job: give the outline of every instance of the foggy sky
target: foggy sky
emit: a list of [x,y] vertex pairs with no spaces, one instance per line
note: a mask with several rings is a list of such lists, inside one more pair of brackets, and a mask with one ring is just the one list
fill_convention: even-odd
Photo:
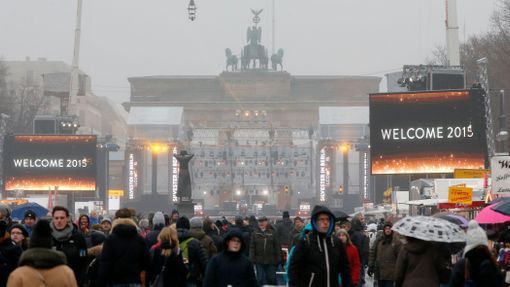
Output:
[[[195,0],[198,8],[195,22],[188,21],[186,10],[189,0],[84,0],[81,37],[80,68],[91,77],[94,91],[98,96],[108,96],[120,101],[129,98],[128,77],[155,75],[217,75],[225,68],[225,48],[229,48],[238,55],[246,42],[246,31],[252,20],[251,8],[264,10],[261,15],[262,43],[271,53],[272,9],[272,0]],[[445,44],[445,11],[444,0],[276,0],[276,49],[282,48],[286,51],[283,60],[285,69],[294,75],[382,75],[386,72],[397,71],[405,64],[421,64],[436,46]],[[71,63],[72,59],[77,0],[0,0],[0,55],[6,60],[24,60],[26,56],[35,59],[39,57]],[[460,42],[472,35],[487,32],[490,27],[489,17],[497,5],[497,0],[457,0]]]

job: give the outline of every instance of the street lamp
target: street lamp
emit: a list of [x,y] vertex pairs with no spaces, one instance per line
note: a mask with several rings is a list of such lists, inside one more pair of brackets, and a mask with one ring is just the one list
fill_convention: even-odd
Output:
[[192,22],[193,21],[196,19],[196,12],[197,8],[195,4],[194,0],[190,0],[189,4],[187,10],[188,8],[188,12],[189,18]]
[[508,133],[506,123],[505,105],[504,96],[504,90],[500,90],[500,101],[499,122],[499,131],[497,135],[496,136],[496,140],[501,143],[502,148],[501,152],[506,152],[506,141],[508,138]]

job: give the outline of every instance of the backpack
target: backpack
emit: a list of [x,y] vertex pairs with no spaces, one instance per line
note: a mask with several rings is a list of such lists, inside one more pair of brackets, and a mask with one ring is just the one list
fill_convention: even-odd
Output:
[[191,274],[190,270],[189,253],[189,243],[195,238],[191,237],[179,243],[179,248],[180,248],[183,261],[188,271],[186,278],[190,278]]

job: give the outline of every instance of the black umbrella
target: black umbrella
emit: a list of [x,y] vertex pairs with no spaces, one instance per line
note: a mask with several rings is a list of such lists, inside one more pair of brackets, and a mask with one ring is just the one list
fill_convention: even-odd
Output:
[[493,205],[497,203],[503,202],[510,201],[510,197],[499,197],[485,204],[485,206]]
[[498,203],[500,204],[492,205],[491,209],[495,211],[505,215],[510,216],[510,201],[508,200],[503,200],[503,202]]
[[340,210],[335,210],[337,211],[333,211],[334,217],[335,215],[335,220],[336,222],[340,221],[344,221],[351,216],[349,216],[349,215],[344,212]]

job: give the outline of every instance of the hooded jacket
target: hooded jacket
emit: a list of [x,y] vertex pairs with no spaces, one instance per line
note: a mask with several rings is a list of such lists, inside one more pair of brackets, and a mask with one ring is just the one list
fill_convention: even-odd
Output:
[[61,252],[43,248],[31,248],[24,252],[20,259],[19,266],[9,277],[7,284],[8,287],[19,287],[28,286],[26,287],[39,286],[70,287],[78,286],[73,271],[66,265],[66,256]]
[[[253,265],[243,253],[243,252],[247,247],[243,237],[242,233],[237,230],[231,230],[225,237],[223,241],[223,251],[212,258],[207,267],[203,287],[222,287],[230,285],[238,287],[257,287],[257,282]],[[228,251],[228,242],[232,237],[236,237],[241,240],[241,249],[237,252]]]
[[6,286],[7,278],[12,271],[16,269],[18,265],[18,261],[22,252],[22,248],[18,246],[12,241],[8,232],[4,231],[4,235],[0,239],[0,287]]
[[[202,280],[204,274],[206,269],[208,260],[199,240],[193,238],[188,244],[189,267],[190,277],[188,278],[188,282],[194,283]],[[178,239],[180,243],[181,243],[192,237],[191,233],[186,229],[177,228],[178,235]],[[181,252],[185,252],[182,249]]]
[[205,232],[201,229],[203,228],[192,228],[190,231],[191,236],[200,241],[201,244],[205,252],[205,254],[208,259],[215,255],[217,253],[217,249],[215,244],[212,238],[205,234]]
[[386,236],[384,233],[377,238],[374,243],[373,247],[371,251],[368,265],[376,269],[376,279],[381,280],[386,280],[395,281],[395,268],[398,255],[402,245],[400,241],[392,231],[392,235]]
[[131,219],[125,218],[119,218],[114,221],[111,235],[104,240],[102,253],[100,257],[99,274],[99,282],[109,284],[120,284],[141,283],[140,274],[143,271],[148,271],[150,268],[150,256],[143,238],[137,232],[136,224]]
[[[311,220],[312,230],[306,235],[299,240],[294,249],[290,262],[288,270],[289,282],[289,286],[300,286],[335,287],[340,285],[340,280],[343,287],[347,287],[351,286],[351,276],[346,252],[344,246],[338,238],[333,235],[334,227],[334,216],[328,208],[323,206],[315,206],[312,212],[312,216]],[[325,233],[318,232],[317,219],[319,214],[327,214],[329,218],[329,230]]]
[[422,287],[436,287],[440,285],[438,270],[438,266],[443,265],[442,258],[445,258],[439,255],[437,249],[435,248],[428,242],[416,239],[412,239],[405,245],[399,253],[395,269],[395,287],[414,287],[418,286]]
[[370,240],[364,233],[364,227],[362,222],[358,218],[354,218],[351,222],[351,228],[349,231],[349,233],[351,240],[356,247],[359,253],[361,264],[367,264],[369,260],[370,244]]

